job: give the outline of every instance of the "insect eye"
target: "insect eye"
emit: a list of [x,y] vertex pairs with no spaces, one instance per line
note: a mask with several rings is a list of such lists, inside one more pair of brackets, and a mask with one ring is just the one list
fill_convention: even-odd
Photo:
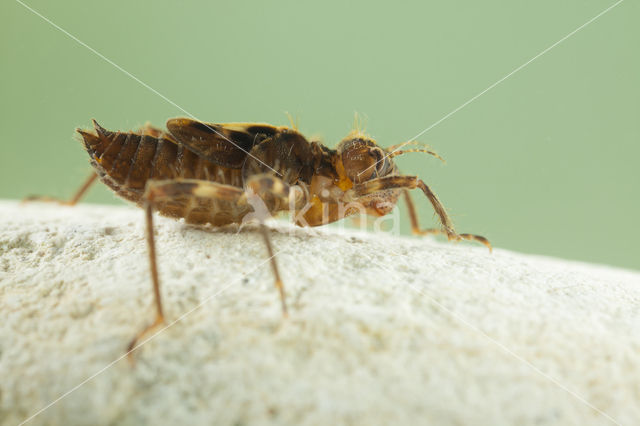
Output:
[[337,148],[346,175],[353,183],[362,183],[389,174],[391,161],[387,156],[386,151],[377,146],[374,140],[363,138],[346,138],[341,142]]
[[341,159],[346,174],[349,179],[356,183],[359,183],[368,180],[371,175],[375,172],[375,168],[370,166],[374,164],[371,157],[368,154],[368,148],[358,144],[353,143],[343,149],[341,153]]
[[379,148],[375,148],[371,150],[371,154],[374,158],[375,162],[376,177],[386,176],[389,164],[388,158],[385,155],[384,151]]

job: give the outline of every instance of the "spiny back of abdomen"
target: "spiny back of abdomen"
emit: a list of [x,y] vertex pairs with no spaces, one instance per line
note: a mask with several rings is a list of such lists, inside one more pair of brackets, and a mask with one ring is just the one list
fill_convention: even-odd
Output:
[[[141,206],[146,185],[149,180],[168,180],[180,178],[206,180],[242,188],[241,169],[229,169],[215,164],[198,156],[182,145],[177,144],[167,135],[153,135],[128,132],[110,132],[95,124],[96,134],[78,130],[83,138],[85,147],[90,156],[92,164],[102,181],[119,196]],[[234,222],[241,213],[231,203],[220,200],[207,200],[195,199],[189,195],[160,203],[156,208],[161,214],[177,218],[185,218],[188,223],[213,223],[218,225]]]

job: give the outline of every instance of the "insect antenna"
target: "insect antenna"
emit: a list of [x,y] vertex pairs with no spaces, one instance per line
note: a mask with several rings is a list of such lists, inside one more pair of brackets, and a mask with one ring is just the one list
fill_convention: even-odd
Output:
[[[404,154],[414,152],[419,152],[426,153],[435,157],[444,163],[447,163],[441,156],[424,145],[422,148],[414,148],[403,150],[394,150],[392,145],[392,147],[386,148],[389,153],[387,157],[392,158]],[[415,144],[412,141],[411,144]]]

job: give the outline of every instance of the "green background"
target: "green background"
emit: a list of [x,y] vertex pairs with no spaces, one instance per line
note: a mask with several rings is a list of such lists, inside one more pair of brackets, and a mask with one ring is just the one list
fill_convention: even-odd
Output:
[[[367,118],[367,132],[385,146],[405,141],[431,125],[610,6],[614,1],[373,2],[369,1],[212,2],[50,1],[28,0],[27,4],[198,118],[211,122],[256,121],[287,125],[286,110],[298,118],[301,132],[319,136],[332,147],[351,129],[355,110]],[[487,235],[497,247],[640,269],[640,196],[640,61],[638,51],[640,38],[638,2],[627,0],[431,129],[420,138],[447,159],[447,166],[419,153],[398,158],[402,171],[423,177],[450,210],[459,231]],[[19,198],[31,193],[68,197],[90,171],[86,155],[72,134],[76,126],[87,127],[93,117],[110,129],[131,129],[149,121],[157,125],[185,113],[99,57],[15,1],[5,0],[0,5],[1,104],[0,198]],[[86,201],[95,203],[121,203],[103,187],[95,187]],[[435,223],[427,200],[416,193],[424,226]]]

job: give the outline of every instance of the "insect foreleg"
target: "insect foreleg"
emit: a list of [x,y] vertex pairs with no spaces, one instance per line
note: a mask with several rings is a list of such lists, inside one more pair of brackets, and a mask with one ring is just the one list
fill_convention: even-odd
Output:
[[[444,230],[432,228],[430,229],[420,229],[418,218],[414,204],[409,191],[405,189],[403,192],[411,223],[412,232],[417,235],[442,234],[448,235]],[[475,240],[487,246],[490,250],[492,249],[491,245],[487,239],[481,236],[469,234],[458,234],[457,237],[467,240]]]
[[[397,189],[404,188],[405,198],[409,211],[413,232],[420,235],[435,234],[445,234],[449,240],[458,241],[462,239],[469,240],[474,240],[483,244],[491,250],[491,245],[487,239],[481,236],[469,234],[457,234],[449,217],[443,205],[433,191],[421,180],[414,176],[390,176],[372,180],[354,186],[355,196],[362,196],[384,190],[389,189]],[[413,203],[410,198],[408,190],[419,188],[428,198],[440,220],[443,229],[434,229],[420,230],[417,217]]]
[[[389,176],[368,181],[354,186],[355,196],[362,196],[389,189],[399,189],[404,188],[406,191],[410,189],[420,188],[425,194],[431,203],[440,220],[444,231],[448,234],[455,234],[455,231],[448,215],[444,207],[437,197],[425,183],[414,176]],[[414,210],[414,215],[417,225],[417,217]]]

